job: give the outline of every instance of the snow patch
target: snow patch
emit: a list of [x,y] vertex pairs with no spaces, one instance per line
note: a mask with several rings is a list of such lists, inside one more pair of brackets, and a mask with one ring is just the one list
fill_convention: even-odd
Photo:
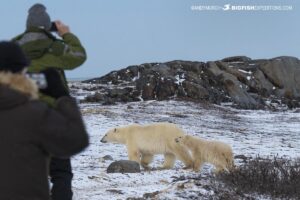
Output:
[[247,71],[240,69],[237,70],[243,73],[249,74],[253,74],[252,73],[251,71]]
[[180,75],[176,75],[175,78],[176,79],[175,83],[178,85],[182,85],[182,84],[185,80],[185,74],[182,74],[180,78]]
[[135,81],[139,79],[140,77],[140,72],[138,72],[138,75],[134,77],[133,77],[132,81]]

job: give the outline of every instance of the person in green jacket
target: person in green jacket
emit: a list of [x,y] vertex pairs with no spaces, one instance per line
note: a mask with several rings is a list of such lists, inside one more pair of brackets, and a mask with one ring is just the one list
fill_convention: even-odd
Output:
[[[66,89],[68,89],[67,82],[64,70],[72,70],[78,67],[86,61],[86,52],[79,39],[72,33],[70,31],[69,27],[60,21],[51,22],[45,6],[41,4],[36,4],[29,8],[25,32],[19,35],[12,40],[20,45],[27,57],[31,60],[31,64],[28,69],[28,72],[33,73],[38,73],[50,68],[55,68],[59,73],[65,84]],[[71,183],[73,175],[72,173],[70,159],[66,159],[52,158],[50,165],[50,175],[53,186],[51,192],[52,200],[71,200],[73,194],[71,188]],[[55,101],[54,97],[50,97],[45,94],[41,93],[40,98],[47,102],[51,105]],[[61,39],[56,38],[50,31],[54,27]]]

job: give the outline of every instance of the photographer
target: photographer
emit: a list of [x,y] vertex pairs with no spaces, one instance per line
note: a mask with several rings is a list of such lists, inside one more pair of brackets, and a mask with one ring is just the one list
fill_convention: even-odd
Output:
[[[55,110],[38,100],[38,90],[37,86],[25,76],[26,67],[30,64],[19,46],[12,42],[0,42],[0,125],[1,129],[0,152],[1,159],[0,172],[1,179],[0,184],[0,199],[27,200],[49,200],[48,169],[48,164],[50,156],[62,157],[62,158],[71,156],[83,150],[88,144],[88,137],[78,108],[74,99],[69,97],[65,90],[61,90],[59,95],[55,103]],[[51,69],[45,71],[46,76],[52,73]],[[59,76],[54,80],[62,83]],[[51,87],[46,89],[52,91]]]
[[[55,90],[65,89],[68,90],[66,78],[63,70],[71,70],[81,65],[86,59],[86,55],[84,47],[81,44],[78,38],[72,33],[70,31],[69,27],[64,24],[60,21],[51,22],[45,6],[41,4],[34,4],[29,10],[26,25],[26,31],[12,40],[16,42],[21,46],[25,53],[31,61],[28,71],[32,73],[35,72],[40,72],[53,66],[59,74],[64,84],[55,88],[56,84],[52,81],[53,84],[51,88],[53,88],[51,95],[47,90],[42,91],[39,97],[50,105],[53,105],[56,98]],[[53,186],[51,192],[53,200],[71,200],[72,198],[71,182],[73,177],[70,159],[62,159],[53,157],[51,160],[50,167],[50,175]],[[62,39],[57,39],[51,32],[57,32]],[[46,79],[51,79],[51,73]]]

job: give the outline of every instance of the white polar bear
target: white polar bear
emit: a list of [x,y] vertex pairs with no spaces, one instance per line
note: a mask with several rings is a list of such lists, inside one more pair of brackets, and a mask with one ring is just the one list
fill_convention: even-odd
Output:
[[234,165],[232,149],[229,145],[222,142],[214,141],[209,141],[198,138],[188,135],[184,136],[181,136],[175,139],[175,141],[178,145],[179,146],[183,146],[188,148],[191,150],[194,164],[193,163],[193,168],[195,171],[199,171],[203,163],[206,162],[213,164],[216,168],[215,172],[217,173],[226,169],[228,170],[233,169]]
[[155,123],[148,125],[141,125],[135,124],[123,127],[119,127],[109,130],[101,140],[102,143],[111,142],[116,143],[125,144],[128,152],[129,160],[135,161],[141,164],[144,168],[148,168],[149,163],[151,163],[155,154],[164,154],[164,161],[163,168],[166,169],[173,168],[176,158],[180,160],[185,164],[185,168],[191,168],[193,164],[191,156],[187,148],[176,144],[175,139],[185,134],[183,130],[178,127],[174,124],[170,123]]

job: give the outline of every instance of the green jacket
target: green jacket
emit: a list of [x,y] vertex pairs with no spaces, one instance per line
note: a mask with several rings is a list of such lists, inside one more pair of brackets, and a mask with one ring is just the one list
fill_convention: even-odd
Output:
[[[67,33],[63,35],[62,40],[58,39],[49,32],[43,29],[35,28],[30,28],[20,35],[12,40],[19,44],[26,54],[31,61],[31,65],[29,67],[27,71],[37,73],[48,68],[57,68],[60,72],[63,79],[65,83],[65,87],[67,88],[67,81],[63,70],[71,70],[76,68],[85,62],[86,58],[86,53],[84,48],[81,44],[79,40],[75,35],[71,33]],[[51,98],[41,94],[41,98],[50,104],[52,104]]]
[[84,48],[81,44],[79,40],[74,34],[70,33],[64,34],[62,40],[55,38],[51,33],[46,31],[42,29],[35,28],[31,28],[31,29],[13,39],[15,41],[21,46],[25,53],[31,60],[31,64],[29,68],[29,72],[39,72],[50,67],[54,67],[58,69],[65,70],[70,70],[74,69],[84,63],[86,59],[86,53]]

